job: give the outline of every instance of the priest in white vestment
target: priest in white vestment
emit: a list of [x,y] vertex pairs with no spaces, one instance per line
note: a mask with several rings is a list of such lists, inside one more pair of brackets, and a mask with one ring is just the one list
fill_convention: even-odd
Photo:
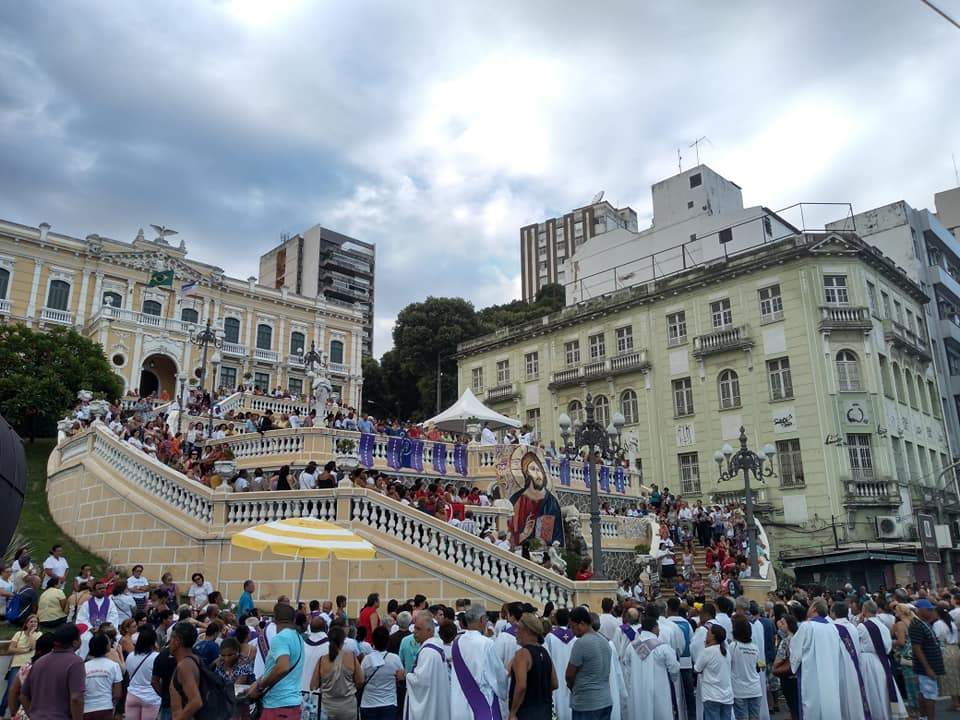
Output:
[[872,720],[889,720],[908,717],[903,701],[895,681],[889,657],[892,647],[892,636],[886,624],[878,615],[878,607],[871,599],[862,605],[861,621],[857,628],[860,638],[860,660],[865,690]]
[[519,646],[516,639],[516,624],[522,616],[523,612],[523,603],[511,603],[507,606],[508,616],[508,622],[506,626],[502,628],[494,641],[496,652],[502,663],[505,669],[508,667]]
[[618,658],[621,664],[630,644],[641,632],[639,611],[635,608],[630,608],[624,611],[623,616],[624,623],[618,629],[613,641],[617,650]]
[[450,720],[450,679],[442,643],[434,634],[433,615],[428,611],[422,610],[417,613],[414,625],[414,636],[420,646],[412,672],[406,673],[406,695],[404,709],[404,720]]
[[841,660],[841,685],[840,706],[845,720],[864,720],[867,701],[860,665],[860,636],[857,627],[848,620],[848,605],[844,602],[834,602],[831,608],[831,618],[840,638],[842,647]]
[[620,658],[614,643],[608,640],[611,653],[610,677],[609,685],[612,704],[610,720],[629,720],[629,698]]
[[[656,605],[658,614],[656,618],[658,622],[658,636],[660,640],[668,644],[675,651],[678,661],[683,653],[686,643],[681,630],[673,621],[667,619],[664,612],[665,608],[661,602]],[[685,698],[683,688],[682,679],[679,674],[674,679],[674,694],[677,704],[679,717],[686,717]]]
[[109,623],[115,627],[119,628],[119,612],[109,596],[105,597],[106,585],[102,583],[97,583],[92,596],[85,602],[81,603],[78,607],[76,623],[87,625],[94,633],[103,623]]
[[679,663],[674,648],[658,638],[657,631],[658,626],[656,618],[645,614],[641,619],[641,633],[630,645],[623,668],[629,691],[630,720],[673,720],[676,703],[675,695],[672,691],[673,684],[679,676]]
[[455,638],[452,645],[452,664],[450,698],[450,720],[473,720],[477,717],[489,717],[494,703],[499,704],[502,718],[507,718],[508,700],[508,678],[506,669],[497,654],[492,640],[483,634],[487,623],[486,608],[481,604],[472,604],[465,613],[466,630]]
[[[545,637],[544,646],[550,656],[553,666],[558,678],[564,678],[569,661],[572,648],[576,640],[574,633],[567,626],[569,622],[569,610],[562,608],[556,611],[555,618],[557,623]],[[553,703],[557,720],[571,720],[572,714],[570,702],[570,691],[565,682],[560,681],[553,693]]]
[[817,599],[811,606],[807,621],[801,623],[790,644],[790,662],[792,671],[798,675],[802,716],[805,720],[836,720],[838,713],[838,701],[841,696],[841,665],[843,649],[837,631],[827,617],[827,603]]

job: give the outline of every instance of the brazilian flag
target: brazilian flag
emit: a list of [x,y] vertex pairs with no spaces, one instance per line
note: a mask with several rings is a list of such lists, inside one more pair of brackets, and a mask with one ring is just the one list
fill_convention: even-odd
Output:
[[174,271],[172,270],[153,271],[150,275],[148,285],[148,287],[160,287],[164,286],[173,288],[174,278]]

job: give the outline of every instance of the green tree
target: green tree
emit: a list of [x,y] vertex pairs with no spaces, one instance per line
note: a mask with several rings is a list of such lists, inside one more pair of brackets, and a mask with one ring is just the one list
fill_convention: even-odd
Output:
[[23,435],[33,436],[52,434],[57,420],[62,419],[76,401],[77,392],[82,389],[90,390],[112,401],[119,397],[123,388],[122,380],[112,371],[100,345],[82,336],[72,329],[57,327],[47,332],[34,331],[21,324],[0,326],[0,412]]

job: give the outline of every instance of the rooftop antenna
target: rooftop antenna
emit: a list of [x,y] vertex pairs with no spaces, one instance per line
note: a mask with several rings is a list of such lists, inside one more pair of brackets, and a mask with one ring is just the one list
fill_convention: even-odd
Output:
[[677,148],[678,170],[680,172],[682,172],[682,160],[681,151],[679,147]]
[[953,164],[955,173],[955,179],[959,187],[960,185],[960,171],[958,171],[958,167],[955,153],[952,153]]
[[712,143],[707,136],[703,136],[698,138],[689,145],[690,148],[694,148],[696,153],[697,165],[700,165],[700,161],[699,148],[701,142],[705,141],[712,146]]

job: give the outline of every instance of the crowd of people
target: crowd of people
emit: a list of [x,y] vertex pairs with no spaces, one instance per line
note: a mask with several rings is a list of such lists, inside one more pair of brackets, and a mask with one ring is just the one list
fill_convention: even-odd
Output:
[[253,707],[265,720],[398,720],[474,720],[498,717],[520,720],[628,720],[761,719],[783,707],[792,719],[935,718],[935,700],[944,695],[960,708],[960,587],[935,592],[921,585],[886,590],[802,588],[771,594],[765,604],[721,594],[714,599],[690,590],[664,597],[622,595],[603,599],[599,607],[537,607],[517,602],[492,609],[464,598],[449,606],[421,596],[382,603],[379,593],[369,594],[355,618],[347,610],[360,606],[345,596],[299,604],[282,595],[272,602],[258,596],[256,579],[246,581],[241,597],[230,603],[198,572],[181,588],[168,573],[152,583],[137,564],[128,575],[112,570],[97,578],[86,565],[74,573],[58,545],[40,566],[21,548],[11,567],[3,568],[0,594],[8,621],[18,627],[10,643],[11,664],[2,703],[9,716],[109,720],[122,716],[138,720],[208,718],[249,718]]

